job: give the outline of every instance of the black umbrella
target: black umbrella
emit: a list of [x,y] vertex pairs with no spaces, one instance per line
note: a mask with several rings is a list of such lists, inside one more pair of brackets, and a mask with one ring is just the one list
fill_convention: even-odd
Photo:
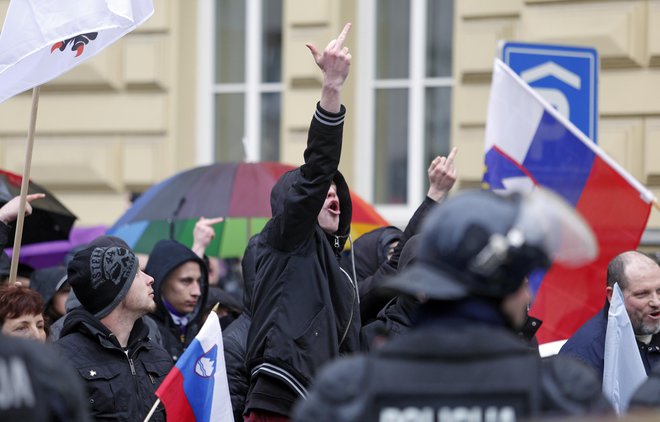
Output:
[[[46,194],[45,198],[36,200],[31,203],[33,211],[31,215],[25,218],[21,244],[29,244],[57,240],[67,240],[74,222],[77,217],[58,201],[54,195],[38,184],[30,181],[27,194],[42,193]],[[16,196],[20,195],[22,176],[9,172],[0,169],[0,207]],[[13,230],[9,245],[13,244],[14,238]]]

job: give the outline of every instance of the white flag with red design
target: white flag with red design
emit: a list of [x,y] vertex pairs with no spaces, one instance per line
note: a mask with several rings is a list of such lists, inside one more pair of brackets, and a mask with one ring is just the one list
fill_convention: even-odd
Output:
[[147,20],[154,12],[152,0],[68,0],[64,1],[46,0],[11,0],[0,36],[0,103],[17,94],[53,79],[96,54]]

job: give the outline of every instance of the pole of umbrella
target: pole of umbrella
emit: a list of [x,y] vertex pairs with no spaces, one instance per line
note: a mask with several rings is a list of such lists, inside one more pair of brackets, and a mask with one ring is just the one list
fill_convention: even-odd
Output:
[[28,130],[25,163],[22,178],[19,207],[16,225],[15,238],[13,248],[10,270],[10,282],[13,283],[16,281],[24,221],[25,216],[26,200],[28,191],[35,130],[39,99],[39,86],[33,87],[31,112]]

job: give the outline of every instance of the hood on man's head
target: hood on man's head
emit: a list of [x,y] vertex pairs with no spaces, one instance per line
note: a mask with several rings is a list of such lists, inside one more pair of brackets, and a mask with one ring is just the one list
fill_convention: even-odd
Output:
[[201,287],[201,295],[198,306],[198,310],[206,305],[206,301],[208,294],[208,270],[206,264],[203,259],[198,256],[188,247],[176,241],[169,239],[164,239],[157,242],[149,255],[146,267],[144,271],[154,278],[154,286],[155,300],[157,307],[156,313],[166,315],[167,312],[163,303],[161,292],[163,284],[166,279],[171,272],[181,265],[189,261],[195,262],[199,264],[201,269],[203,282]]
[[402,250],[399,258],[398,267],[398,271],[405,269],[409,265],[413,263],[417,256],[419,249],[419,245],[421,242],[421,234],[417,234],[410,237],[406,242]]
[[[338,230],[336,234],[339,237],[342,250],[349,234],[352,216],[352,204],[349,187],[341,172],[337,171],[331,181],[335,183],[340,206],[340,217]],[[302,173],[304,166],[285,172],[272,188],[270,199],[272,216],[279,215],[284,211],[285,200],[289,194],[296,195],[293,190],[294,186],[302,177]],[[322,203],[316,212],[321,212]]]
[[270,200],[271,210],[271,214],[274,216],[282,213],[284,209],[284,200],[295,182],[301,178],[300,172],[300,168],[296,168],[285,172],[277,181],[271,190]]
[[[355,269],[358,282],[375,273],[381,265],[387,261],[387,255],[388,245],[395,241],[399,241],[403,235],[402,231],[396,227],[392,226],[378,228],[364,234],[354,241],[352,247],[354,254],[356,268]],[[351,269],[352,267],[350,255],[342,258],[342,267]]]
[[343,246],[347,240],[350,233],[350,227],[352,219],[352,202],[348,185],[341,172],[337,171],[333,179],[336,186],[337,194],[340,204],[340,219],[338,229],[336,235],[340,237],[341,248],[343,249]]

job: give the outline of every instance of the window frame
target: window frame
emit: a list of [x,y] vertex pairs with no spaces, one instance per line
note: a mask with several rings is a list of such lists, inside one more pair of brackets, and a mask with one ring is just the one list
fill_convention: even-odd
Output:
[[449,87],[453,93],[455,83],[453,77],[425,77],[426,63],[427,0],[410,0],[410,46],[409,79],[375,80],[376,52],[376,15],[377,0],[359,0],[358,5],[358,24],[361,29],[358,41],[358,51],[372,53],[360,55],[361,64],[358,70],[357,118],[355,152],[360,159],[355,161],[354,171],[356,176],[354,186],[358,193],[370,203],[374,203],[375,182],[374,178],[375,162],[374,148],[375,144],[374,134],[375,90],[381,88],[408,88],[408,148],[407,171],[407,200],[405,204],[395,205],[375,204],[377,209],[391,224],[405,226],[414,212],[426,195],[426,171],[419,171],[420,167],[426,169],[430,163],[425,163],[425,92],[427,88]]
[[197,16],[198,26],[197,35],[199,52],[208,52],[208,54],[197,54],[198,81],[197,86],[198,93],[197,108],[197,136],[196,161],[199,166],[214,163],[216,154],[214,117],[215,113],[215,99],[217,94],[240,93],[245,96],[244,113],[243,141],[246,153],[245,161],[250,162],[261,161],[261,95],[271,93],[279,93],[282,97],[284,85],[282,82],[261,82],[262,32],[262,0],[244,0],[246,7],[246,28],[245,83],[219,84],[215,81],[216,38],[216,0],[198,0]]

